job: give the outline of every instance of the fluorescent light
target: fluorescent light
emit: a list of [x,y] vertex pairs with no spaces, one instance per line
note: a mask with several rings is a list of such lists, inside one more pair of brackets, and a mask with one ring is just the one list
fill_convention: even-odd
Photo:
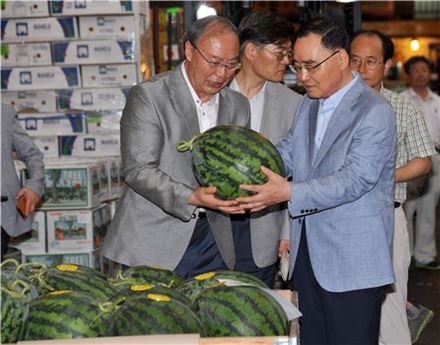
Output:
[[200,19],[209,16],[216,15],[217,13],[215,9],[204,4],[201,4],[197,11],[197,19]]

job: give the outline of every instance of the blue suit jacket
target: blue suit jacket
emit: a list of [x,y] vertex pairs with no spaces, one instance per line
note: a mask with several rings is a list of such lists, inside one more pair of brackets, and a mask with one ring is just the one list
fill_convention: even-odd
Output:
[[394,282],[391,254],[394,212],[395,122],[395,116],[392,108],[383,98],[359,78],[345,95],[333,113],[321,145],[316,154],[314,141],[319,101],[306,96],[298,108],[294,123],[287,137],[277,145],[285,163],[287,174],[292,176],[292,196],[288,206],[292,218],[292,257],[291,270],[293,269],[299,244],[302,222],[305,221],[311,263],[317,280],[322,287],[328,291],[339,292],[385,285]]

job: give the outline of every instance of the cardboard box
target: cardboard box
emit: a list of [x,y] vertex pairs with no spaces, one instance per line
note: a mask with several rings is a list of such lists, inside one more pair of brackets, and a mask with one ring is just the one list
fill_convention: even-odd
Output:
[[58,107],[59,111],[70,109],[93,110],[122,110],[125,106],[126,101],[128,94],[130,88],[99,88],[97,89],[86,89],[64,90],[58,91]]
[[89,64],[112,63],[116,63],[135,62],[134,40],[83,40],[81,41],[59,42],[55,42],[52,44],[53,62],[55,64]]
[[134,39],[135,35],[135,21],[133,15],[119,16],[83,16],[78,18],[79,22],[79,30],[81,39],[112,38],[127,38]]
[[57,158],[59,155],[59,153],[58,136],[44,136],[40,137],[34,137],[33,140],[36,145],[44,155],[44,157],[49,158]]
[[24,1],[14,0],[7,0],[1,2],[1,14],[2,18],[12,18],[35,17],[42,17],[49,16],[49,10],[47,1],[35,0],[28,0]]
[[28,43],[24,44],[12,43],[2,43],[2,57],[1,61],[2,63],[2,67],[21,67],[38,66],[51,65],[52,63],[51,48],[50,43]]
[[57,111],[57,96],[55,91],[45,90],[38,90],[34,91],[6,91],[1,94],[3,103],[8,104],[14,107],[17,112],[24,109],[30,108],[34,109],[39,112],[49,112],[49,113]]
[[[46,226],[45,213],[41,211],[38,211],[29,216],[32,218],[32,226],[30,231],[18,237],[11,238],[9,245],[18,249],[22,251],[23,254],[38,254],[46,252]],[[108,212],[111,212],[110,208]]]
[[123,14],[132,13],[136,10],[145,13],[148,6],[148,1],[124,0],[125,1],[103,0],[60,0],[58,1],[53,1],[49,2],[51,14],[55,16],[60,15],[76,15],[109,14]]
[[109,206],[105,204],[90,210],[73,210],[47,211],[47,233],[48,253],[61,253],[75,251],[91,251],[100,247],[104,239],[111,221]]
[[29,135],[36,137],[36,136],[71,135],[86,134],[86,129],[85,114],[82,112],[73,112],[69,113],[19,113],[17,116],[18,121]]
[[[67,264],[76,264],[86,266],[97,269],[100,269],[100,262],[97,262],[97,256],[95,251],[84,251],[86,252],[64,253],[60,253],[52,254],[54,253],[38,254],[28,254],[23,255],[23,263],[30,262],[40,262],[48,266],[50,265]],[[42,341],[44,344],[47,340]]]
[[56,89],[75,88],[81,86],[80,73],[78,66],[47,66],[43,67],[20,67],[9,69],[1,69],[1,86],[2,90],[20,91],[27,90]]
[[36,42],[57,40],[66,39],[70,39],[78,37],[76,18],[72,17],[55,18],[53,17],[46,17],[42,18],[31,18],[11,19],[1,20],[1,37],[3,42],[16,42],[29,41]]
[[127,86],[131,86],[137,83],[137,73],[136,64],[103,64],[101,65],[87,65],[81,66],[81,72],[83,87],[94,87]]
[[110,156],[116,156],[120,155],[120,134],[86,134],[88,135],[72,136],[59,136],[59,151],[61,156],[81,157],[79,158],[88,157],[97,157],[95,158]]
[[[109,172],[110,199],[119,198],[122,193],[124,184],[124,180],[121,175],[122,171],[122,162],[121,157],[113,157],[112,159],[108,160],[107,164]],[[112,217],[113,217],[115,209],[111,209]]]
[[109,111],[95,111],[97,112],[90,111],[86,111],[87,133],[92,134],[120,134],[120,122],[122,114],[122,110],[111,110]]
[[58,160],[46,160],[45,167],[45,187],[44,202],[41,207],[42,210],[67,209],[89,209],[100,205],[99,190],[99,165],[95,163],[85,162],[78,162],[70,160],[56,159]]

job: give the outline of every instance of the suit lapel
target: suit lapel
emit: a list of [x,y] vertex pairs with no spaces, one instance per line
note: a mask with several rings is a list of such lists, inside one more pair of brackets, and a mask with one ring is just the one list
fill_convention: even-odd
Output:
[[325,156],[328,151],[341,132],[342,132],[352,125],[354,119],[351,110],[352,106],[357,102],[361,91],[361,84],[359,79],[344,96],[335,109],[328,124],[322,143],[316,155],[313,166],[317,166]]
[[318,110],[319,106],[319,101],[315,100],[311,105],[309,110],[309,114],[308,118],[309,122],[309,132],[308,130],[309,136],[309,143],[308,141],[309,147],[309,151],[308,149],[309,156],[309,160],[311,167],[315,157],[315,139],[317,123]]
[[184,121],[189,133],[189,139],[196,135],[200,134],[200,131],[198,122],[197,111],[190,91],[181,71],[181,64],[171,72],[170,83],[170,89],[171,97],[176,101],[174,102],[179,108],[179,114],[181,114],[183,122]]
[[232,118],[233,114],[231,112],[231,106],[230,102],[226,96],[225,93],[225,88],[223,88],[219,93],[219,104],[217,120],[217,125],[226,124],[231,124],[232,122]]
[[277,107],[278,101],[278,95],[273,92],[270,82],[267,82],[264,94],[264,100],[262,116],[260,130],[260,132],[268,138],[271,138],[271,134],[276,130],[278,123],[276,120],[276,116],[278,115]]

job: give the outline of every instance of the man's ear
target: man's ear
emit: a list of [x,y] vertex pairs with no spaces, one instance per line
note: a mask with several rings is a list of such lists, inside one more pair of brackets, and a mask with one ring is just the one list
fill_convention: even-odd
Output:
[[184,46],[185,56],[186,60],[191,61],[194,52],[194,48],[193,47],[189,41],[186,41]]
[[345,70],[345,69],[349,68],[349,56],[348,52],[344,49],[339,49],[339,53],[337,55],[338,60],[340,64],[341,70]]
[[243,53],[247,60],[252,61],[256,58],[257,50],[257,46],[254,44],[250,42],[248,43],[247,43],[244,49]]
[[390,59],[389,59],[384,62],[384,76],[385,78],[388,74],[390,67],[391,69],[392,64],[392,60]]

